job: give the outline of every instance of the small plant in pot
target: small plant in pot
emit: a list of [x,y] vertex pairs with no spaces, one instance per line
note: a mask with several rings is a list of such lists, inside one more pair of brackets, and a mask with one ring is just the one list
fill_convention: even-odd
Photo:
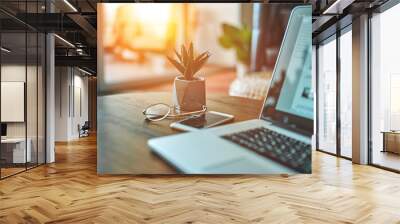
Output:
[[177,59],[167,56],[167,57],[170,62],[181,74],[174,79],[173,96],[173,102],[179,112],[182,111],[195,111],[202,110],[206,103],[205,81],[204,77],[198,77],[197,75],[199,71],[205,64],[210,56],[209,52],[205,52],[197,55],[194,51],[192,42],[188,48],[182,45],[180,54],[176,50],[175,52]]

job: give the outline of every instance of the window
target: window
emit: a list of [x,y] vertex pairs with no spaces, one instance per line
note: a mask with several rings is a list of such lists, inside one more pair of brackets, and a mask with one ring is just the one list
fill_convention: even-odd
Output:
[[335,36],[331,40],[319,46],[318,51],[318,114],[318,149],[324,151],[331,153],[336,153],[336,116],[336,79],[337,75],[336,70],[336,41]]
[[[13,22],[0,24],[0,45],[1,49],[0,66],[0,86],[1,94],[0,103],[2,140],[0,146],[0,178],[4,178],[37,166],[45,162],[45,62],[46,55],[45,48],[45,35],[37,30],[28,26],[22,22],[18,22],[12,17],[4,13],[0,13],[0,17]],[[26,2],[18,2],[18,11],[20,17],[27,13],[36,13],[40,12],[43,1]],[[5,6],[13,2],[1,2],[0,6]]]
[[374,15],[371,19],[371,38],[372,42],[371,51],[372,68],[371,75],[371,96],[370,100],[371,108],[370,114],[371,126],[371,137],[372,145],[371,160],[372,164],[396,170],[400,170],[400,133],[395,133],[395,131],[400,131],[400,102],[399,98],[400,94],[400,65],[399,61],[400,43],[400,33],[397,28],[400,20],[400,6],[399,4],[379,14]]
[[342,34],[340,37],[340,123],[340,155],[349,158],[353,157],[352,156],[352,37],[351,26],[342,32]]

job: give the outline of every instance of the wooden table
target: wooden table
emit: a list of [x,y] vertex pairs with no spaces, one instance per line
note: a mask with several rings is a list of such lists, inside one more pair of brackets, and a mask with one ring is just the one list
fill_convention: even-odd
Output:
[[382,152],[390,152],[398,154],[400,154],[400,132],[398,131],[383,131],[381,132],[383,135],[383,148]]
[[[149,92],[145,93],[131,93],[101,96],[98,97],[98,112],[97,153],[97,166],[98,174],[174,174],[177,172],[161,159],[152,153],[147,145],[147,139],[179,133],[168,126],[173,120],[165,120],[157,122],[149,122],[145,120],[142,111],[148,105],[161,102],[171,104],[171,94],[168,92]],[[207,107],[211,110],[235,115],[235,122],[257,118],[263,102],[257,100],[221,95],[207,95]]]
[[[5,139],[1,139],[2,149],[2,159],[5,161],[3,165],[6,164],[9,164],[1,167],[3,167],[24,166],[25,168],[25,163],[27,162],[31,162],[32,158],[31,157],[32,153],[31,150],[32,142],[31,138],[7,138]],[[24,146],[26,145],[27,147]]]

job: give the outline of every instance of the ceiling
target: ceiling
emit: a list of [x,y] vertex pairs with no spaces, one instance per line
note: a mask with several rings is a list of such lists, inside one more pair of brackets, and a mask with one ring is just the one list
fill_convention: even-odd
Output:
[[[0,5],[0,22],[2,33],[2,46],[7,46],[7,49],[13,50],[2,58],[15,62],[24,58],[25,54],[29,60],[34,57],[37,50],[37,41],[32,39],[39,33],[48,32],[54,32],[57,36],[55,40],[56,65],[69,65],[78,66],[96,74],[96,29],[97,25],[96,10],[96,0],[48,0],[46,5],[46,0],[1,0]],[[28,33],[25,38],[26,30]],[[40,44],[39,47],[44,47]],[[35,34],[28,34],[32,32]]]
[[[13,48],[13,55],[17,56],[26,54],[25,49],[25,39],[23,34],[18,34],[27,29],[31,31],[48,32],[55,32],[60,38],[55,38],[56,50],[56,65],[72,65],[86,68],[94,73],[96,72],[96,52],[97,38],[96,34],[97,26],[97,17],[96,6],[97,2],[131,2],[133,1],[93,0],[47,0],[47,6],[45,0],[1,0],[0,5],[0,22],[2,33],[2,44],[8,43],[8,47]],[[377,7],[388,0],[288,0],[284,1],[280,0],[271,0],[266,2],[312,3],[313,9],[313,39],[317,40],[331,34],[328,32],[335,32],[335,28],[331,28],[336,25],[338,21],[346,17],[357,15],[357,13]],[[28,56],[36,47],[34,43],[29,43],[27,48]]]
[[363,13],[374,10],[390,0],[312,0],[311,2],[313,6],[313,43],[316,44],[334,34],[339,28],[339,30],[347,26],[352,23],[352,18],[358,16]]

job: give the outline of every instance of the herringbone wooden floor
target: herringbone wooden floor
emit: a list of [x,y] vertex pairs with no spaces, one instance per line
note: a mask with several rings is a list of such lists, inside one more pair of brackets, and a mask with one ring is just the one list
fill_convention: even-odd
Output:
[[57,163],[43,166],[19,175],[0,181],[0,223],[179,223],[374,223],[400,223],[400,175],[375,168],[366,166],[352,165],[351,162],[318,152],[313,153],[313,175],[277,176],[192,176],[188,177],[168,176],[146,176],[134,177],[120,176],[100,177],[96,175],[96,144],[94,136],[80,141],[57,145]]

